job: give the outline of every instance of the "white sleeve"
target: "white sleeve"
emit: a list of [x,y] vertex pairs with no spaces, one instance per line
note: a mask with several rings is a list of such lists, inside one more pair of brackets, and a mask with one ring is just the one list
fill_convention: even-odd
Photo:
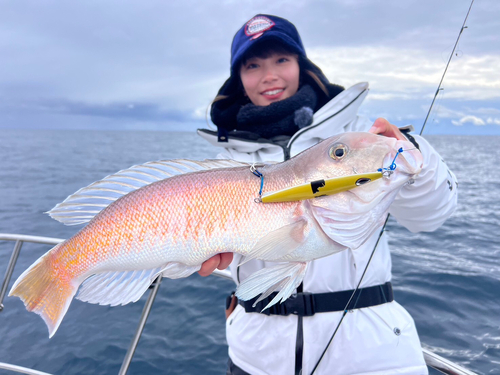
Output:
[[217,154],[216,158],[219,159],[232,159],[232,156],[230,150],[226,148],[225,147],[222,151]]
[[345,132],[365,132],[369,130],[373,124],[373,121],[369,120],[366,116],[361,115],[357,115],[355,119],[349,123],[344,128]]
[[393,203],[389,211],[400,224],[404,226],[412,232],[429,231],[433,231],[440,227],[444,222],[454,211],[457,204],[458,184],[455,176],[449,169],[441,157],[429,143],[421,136],[413,136],[419,145],[424,159],[423,168],[419,175],[415,179],[414,183],[403,187]]
[[257,163],[262,161],[257,152],[240,152],[230,148],[224,148],[224,150],[217,154],[216,159],[229,159],[247,163]]

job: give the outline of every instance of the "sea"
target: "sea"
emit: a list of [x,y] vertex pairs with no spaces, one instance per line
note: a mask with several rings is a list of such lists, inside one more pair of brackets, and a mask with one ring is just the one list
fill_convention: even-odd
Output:
[[[394,296],[413,316],[424,347],[479,374],[500,374],[500,136],[431,135],[426,137],[445,160],[459,180],[459,203],[456,211],[441,228],[431,233],[411,233],[391,219],[387,227],[392,250]],[[80,227],[64,226],[44,213],[79,189],[121,169],[153,160],[183,158],[200,160],[215,157],[217,150],[192,132],[100,131],[66,130],[0,130],[0,232],[61,238],[70,238]],[[117,374],[139,321],[147,295],[137,302],[117,307],[94,305],[74,300],[55,336],[49,340],[46,326],[38,315],[27,312],[19,298],[4,297],[4,309],[0,314],[0,361],[54,374]],[[225,336],[225,298],[235,287],[231,281],[212,276],[203,278],[196,274],[186,279],[174,280],[164,279],[129,369],[129,374],[224,374],[228,357]],[[24,243],[10,284],[39,257],[49,250],[51,246]],[[15,243],[0,241],[0,283],[3,277]],[[12,374],[1,369],[0,374]]]

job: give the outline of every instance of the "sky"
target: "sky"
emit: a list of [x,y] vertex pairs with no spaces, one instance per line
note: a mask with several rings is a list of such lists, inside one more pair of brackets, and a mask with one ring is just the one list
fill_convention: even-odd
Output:
[[[0,0],[0,128],[39,129],[151,130],[190,131],[211,126],[207,111],[219,88],[229,75],[230,45],[235,32],[257,13],[271,14],[286,18],[298,27],[309,58],[321,68],[331,82],[348,87],[359,82],[370,82],[370,92],[359,112],[372,120],[383,116],[398,126],[413,124],[417,131],[421,129],[472,0],[306,0],[302,1],[236,0],[173,1],[89,0],[85,1],[39,0]],[[500,134],[500,0],[475,0],[468,19],[423,134]]]

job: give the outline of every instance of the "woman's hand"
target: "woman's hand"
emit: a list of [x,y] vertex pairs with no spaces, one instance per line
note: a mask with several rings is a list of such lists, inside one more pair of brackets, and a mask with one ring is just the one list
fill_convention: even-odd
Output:
[[198,272],[201,276],[205,277],[210,275],[216,268],[221,270],[225,269],[229,266],[233,259],[233,253],[220,253],[210,258],[203,263],[200,270]]
[[383,136],[395,138],[399,140],[407,140],[406,138],[396,126],[390,123],[384,118],[377,118],[371,128],[367,131],[374,134],[378,134]]

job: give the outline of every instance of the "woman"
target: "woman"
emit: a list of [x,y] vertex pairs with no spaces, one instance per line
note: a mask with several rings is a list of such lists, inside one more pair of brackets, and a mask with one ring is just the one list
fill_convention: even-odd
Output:
[[[311,262],[297,297],[270,311],[259,312],[267,302],[252,309],[252,303],[231,300],[226,327],[229,350],[228,374],[310,374],[327,348],[314,374],[428,374],[413,319],[392,297],[390,253],[385,233],[381,238],[368,268],[367,264],[380,234],[376,233],[363,245],[354,251],[348,250]],[[214,145],[225,148],[219,156],[248,162],[283,161],[331,135],[349,131],[367,131],[385,136],[406,139],[399,129],[382,118],[372,124],[356,112],[368,92],[368,85],[362,82],[346,90],[338,85],[330,84],[319,68],[308,59],[296,28],[285,19],[268,15],[257,15],[247,22],[234,36],[231,52],[231,76],[223,85],[212,105],[211,118],[218,128],[217,132],[202,129],[197,132]],[[424,167],[414,183],[403,188],[391,207],[390,214],[412,232],[436,230],[451,214],[456,206],[457,191],[455,178],[433,148],[421,137],[408,137],[423,153]],[[208,275],[216,268],[224,269],[231,263],[231,272],[236,284],[268,263],[259,260],[250,261],[239,267],[240,255],[222,254],[209,259],[200,270],[200,275]],[[346,303],[364,273],[361,290],[329,346],[328,343],[339,323]]]

